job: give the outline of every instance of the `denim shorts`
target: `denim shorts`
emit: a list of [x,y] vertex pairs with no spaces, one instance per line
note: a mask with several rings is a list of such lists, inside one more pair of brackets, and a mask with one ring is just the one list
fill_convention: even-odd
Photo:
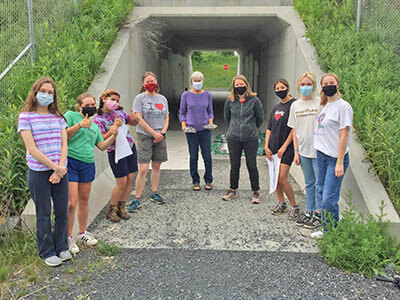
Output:
[[68,158],[68,166],[67,164],[68,172],[68,177],[70,182],[92,182],[95,178],[95,163],[88,163],[69,157]]
[[118,162],[116,165],[115,161],[115,151],[112,151],[108,152],[108,157],[109,163],[115,178],[121,178],[127,176],[131,173],[134,173],[138,171],[137,156],[136,148],[133,144],[132,150],[132,154],[122,159],[118,160]]

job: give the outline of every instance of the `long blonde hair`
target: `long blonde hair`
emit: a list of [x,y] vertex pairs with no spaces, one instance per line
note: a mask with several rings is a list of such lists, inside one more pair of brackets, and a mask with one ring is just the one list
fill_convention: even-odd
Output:
[[21,112],[31,112],[36,111],[36,110],[38,106],[38,102],[36,98],[37,93],[39,92],[42,85],[46,83],[48,83],[52,85],[54,92],[53,97],[54,101],[48,107],[48,109],[50,113],[61,117],[64,118],[64,117],[59,108],[57,100],[56,86],[54,81],[51,77],[47,76],[43,76],[37,80],[36,81],[32,86],[30,91],[25,101],[23,106],[20,111]]
[[143,85],[144,81],[147,76],[151,76],[155,78],[157,82],[157,86],[155,91],[158,93],[160,90],[157,77],[156,76],[153,72],[148,71],[143,74],[141,82],[142,82],[142,83],[139,93],[142,93],[146,91],[146,89]]
[[233,76],[231,90],[230,95],[228,98],[232,103],[235,99],[235,95],[234,88],[235,80],[237,80],[239,79],[245,82],[246,88],[247,88],[244,94],[245,97],[251,96],[255,96],[258,94],[254,92],[253,92],[247,79],[244,75],[238,75],[234,77]]
[[307,73],[302,74],[297,83],[297,89],[300,94],[300,89],[301,81],[305,78],[307,78],[311,80],[313,85],[313,88],[311,96],[314,97],[314,95],[316,88],[316,77],[314,73],[310,72],[305,72]]
[[[321,83],[320,100],[320,105],[325,106],[327,104],[328,100],[328,98],[323,91],[322,83],[324,78],[328,76],[330,76],[334,77],[337,83],[337,85],[340,85],[340,83],[337,75],[333,73],[325,73],[321,78],[320,85]],[[341,95],[341,94],[338,89],[337,92],[340,97]]]

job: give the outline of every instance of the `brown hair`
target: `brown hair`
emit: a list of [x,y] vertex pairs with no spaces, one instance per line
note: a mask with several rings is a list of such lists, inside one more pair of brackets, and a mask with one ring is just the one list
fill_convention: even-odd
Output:
[[307,73],[302,74],[297,83],[297,89],[300,94],[300,89],[301,81],[305,78],[307,78],[311,80],[313,85],[312,96],[313,98],[316,87],[316,78],[314,73],[310,72],[305,72]]
[[56,90],[56,86],[54,81],[51,77],[47,76],[43,76],[45,77],[40,77],[32,86],[30,91],[25,101],[23,106],[20,111],[21,112],[32,112],[37,110],[38,104],[36,97],[37,93],[39,92],[42,85],[46,83],[47,83],[51,84],[54,90],[53,96],[54,100],[48,107],[48,109],[50,113],[61,117],[64,118],[64,117],[59,108],[57,98]]
[[158,93],[160,90],[157,78],[155,74],[152,72],[148,71],[143,74],[141,82],[142,82],[142,83],[139,93],[142,93],[146,91],[146,89],[143,85],[144,81],[146,77],[151,76],[155,78],[157,82],[157,86],[155,91]]
[[80,94],[77,98],[77,102],[75,107],[77,112],[79,110],[79,106],[83,105],[82,104],[82,101],[86,98],[92,98],[96,103],[96,100],[94,96],[89,93],[85,93],[87,92]]
[[[324,78],[328,76],[330,76],[334,77],[337,83],[337,85],[340,85],[340,83],[337,75],[333,73],[325,73],[321,78],[320,85],[321,83],[320,100],[320,105],[325,106],[327,104],[328,100],[328,98],[323,91],[322,83]],[[341,96],[341,94],[338,89],[337,93]]]
[[231,91],[229,96],[228,98],[232,103],[235,99],[235,94],[234,90],[235,80],[241,79],[240,80],[244,81],[247,88],[246,92],[244,94],[245,97],[251,96],[255,96],[258,94],[254,92],[253,92],[247,79],[244,75],[236,75],[238,76],[234,76],[232,80]]
[[[104,100],[112,95],[116,95],[120,98],[121,98],[119,92],[113,89],[108,89],[104,91],[100,97],[99,106],[99,107],[97,110],[97,115],[103,115]],[[123,110],[123,107],[121,106],[117,106],[119,107],[115,110]]]
[[[275,92],[275,88],[278,83],[281,83],[287,87],[287,88],[289,92],[290,88],[289,84],[287,80],[282,78],[280,78],[275,81],[273,87]],[[288,96],[291,98],[295,98],[290,94],[288,92]]]

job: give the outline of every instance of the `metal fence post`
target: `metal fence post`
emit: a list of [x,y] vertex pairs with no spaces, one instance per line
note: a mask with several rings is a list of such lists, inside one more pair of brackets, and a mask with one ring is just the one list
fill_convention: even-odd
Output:
[[33,16],[32,9],[32,0],[28,0],[28,11],[29,29],[30,34],[31,52],[31,60],[32,64],[34,64],[36,59],[35,39],[34,32]]
[[362,4],[362,0],[358,0],[357,11],[357,31],[361,30],[360,29],[361,21],[361,16]]

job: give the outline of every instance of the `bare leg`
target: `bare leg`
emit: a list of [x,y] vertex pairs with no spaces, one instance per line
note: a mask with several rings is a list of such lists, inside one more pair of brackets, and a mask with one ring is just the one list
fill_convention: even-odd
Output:
[[76,208],[78,200],[78,182],[70,182],[68,183],[69,187],[69,191],[68,208],[68,216],[67,231],[67,235],[68,237],[72,236],[72,232],[74,224]]
[[144,190],[146,179],[147,174],[149,166],[149,163],[139,163],[139,170],[136,178],[135,189],[135,197],[140,199]]
[[79,183],[78,188],[78,214],[79,232],[85,232],[87,228],[87,223],[89,211],[89,199],[92,182],[87,182],[85,183]]
[[154,192],[158,191],[158,189],[160,178],[160,170],[161,162],[156,162],[152,161],[152,167],[151,178],[151,182],[152,192]]
[[131,193],[132,189],[132,184],[133,178],[135,173],[130,173],[127,177],[127,179],[124,191],[123,190],[122,196],[120,200],[122,202],[126,202],[128,199]]
[[117,206],[119,201],[122,199],[123,194],[125,190],[126,185],[128,176],[124,176],[126,177],[116,178],[116,185],[113,190],[111,196],[110,205]]
[[280,164],[280,169],[278,181],[278,184],[281,188],[288,198],[291,205],[291,206],[295,206],[297,205],[295,199],[294,193],[292,188],[288,180],[288,175],[290,167],[289,165],[284,164]]

